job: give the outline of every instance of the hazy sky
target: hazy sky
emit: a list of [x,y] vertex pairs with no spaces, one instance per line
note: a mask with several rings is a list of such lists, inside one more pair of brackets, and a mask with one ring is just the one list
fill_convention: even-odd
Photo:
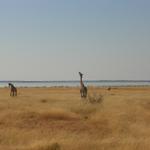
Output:
[[78,80],[79,78],[78,72],[80,71],[85,74],[85,79],[101,79],[126,79],[133,80],[150,79],[150,0],[0,0],[0,80]]

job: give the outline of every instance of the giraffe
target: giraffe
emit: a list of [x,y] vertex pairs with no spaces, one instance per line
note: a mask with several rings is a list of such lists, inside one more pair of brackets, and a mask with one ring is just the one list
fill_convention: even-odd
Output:
[[87,96],[87,88],[84,84],[82,80],[83,76],[84,75],[80,72],[79,71],[80,79],[80,86],[81,86],[80,90],[81,98],[86,98]]
[[17,96],[17,89],[12,83],[8,83],[9,87],[11,88],[10,95],[11,96]]

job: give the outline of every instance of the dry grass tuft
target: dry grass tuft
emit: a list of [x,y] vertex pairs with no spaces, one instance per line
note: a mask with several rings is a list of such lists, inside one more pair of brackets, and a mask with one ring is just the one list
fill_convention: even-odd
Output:
[[71,120],[75,120],[79,119],[79,115],[76,114],[72,112],[68,111],[64,109],[60,109],[56,108],[57,109],[51,109],[51,110],[40,113],[40,119],[45,120],[69,120],[67,121]]
[[61,150],[60,144],[59,144],[56,142],[47,143],[43,142],[44,143],[38,143],[31,146],[32,147],[25,150]]
[[[80,120],[80,115],[77,114],[73,112],[68,111],[64,109],[60,109],[56,108],[55,110],[53,107],[53,109],[45,111],[37,112],[25,112],[18,114],[16,120],[18,120],[18,121],[16,125],[19,127],[24,128],[33,128],[47,125],[53,121],[57,122],[62,121],[67,121],[67,122],[71,121],[75,121]],[[59,126],[59,123],[58,124]]]
[[92,95],[88,95],[88,101],[93,104],[96,103],[102,103],[103,99],[103,96],[100,94],[93,93]]
[[41,101],[42,103],[46,103],[48,101],[45,99],[41,99]]
[[91,115],[95,113],[99,107],[100,106],[94,105],[92,105],[88,103],[86,104],[80,105],[77,107],[72,107],[71,110],[72,112],[81,116],[87,116]]

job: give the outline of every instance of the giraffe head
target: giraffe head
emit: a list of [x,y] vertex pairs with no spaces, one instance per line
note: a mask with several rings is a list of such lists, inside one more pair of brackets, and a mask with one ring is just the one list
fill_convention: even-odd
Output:
[[11,83],[8,83],[9,88],[11,85]]
[[79,74],[82,79],[83,75],[80,71],[79,73]]

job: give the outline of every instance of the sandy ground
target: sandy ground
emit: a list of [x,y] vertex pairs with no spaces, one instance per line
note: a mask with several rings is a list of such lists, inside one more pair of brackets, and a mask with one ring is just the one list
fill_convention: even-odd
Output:
[[109,91],[105,88],[88,87],[89,95],[88,99],[80,99],[79,88],[62,88],[19,88],[17,97],[9,97],[10,88],[0,88],[0,150],[74,150],[146,150],[150,149],[150,87],[123,87],[113,88]]

